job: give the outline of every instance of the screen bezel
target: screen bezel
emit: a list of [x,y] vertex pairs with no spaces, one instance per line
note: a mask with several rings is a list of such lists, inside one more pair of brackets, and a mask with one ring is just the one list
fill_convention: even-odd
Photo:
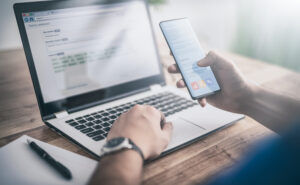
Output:
[[[168,22],[172,22],[181,20],[185,19],[183,20],[188,20],[188,18],[184,17],[185,18],[180,18],[168,20],[162,21],[159,23],[159,25],[164,37],[171,52],[173,53],[172,48],[171,50],[170,44],[166,37],[165,33],[162,26],[161,25]],[[220,85],[218,83],[219,88],[218,90],[203,94],[202,94],[198,96],[193,96],[192,92],[190,91],[192,91],[189,87],[188,85],[187,88],[190,95],[193,100],[197,100],[214,94],[220,91],[221,91]],[[187,84],[186,81],[185,77],[181,71],[180,67],[179,66],[180,65],[177,65],[178,67],[178,69],[182,77],[182,81],[183,80],[185,84]],[[177,58],[172,55],[176,63],[177,64],[179,64],[178,63]],[[216,78],[216,77],[213,72],[212,70],[212,72],[213,74],[215,78]]]
[[[18,3],[14,4],[14,10],[23,46],[31,76],[40,111],[43,121],[54,117],[54,113],[64,111],[73,112],[97,105],[139,92],[149,90],[151,85],[158,84],[165,85],[165,81],[159,56],[151,19],[148,5],[146,0],[101,0],[95,1],[87,0],[83,1],[77,0],[65,0],[61,1],[48,1],[24,3]],[[95,5],[101,5],[125,2],[129,2],[131,1],[139,1],[144,2],[148,17],[148,23],[150,24],[154,46],[159,67],[159,74],[145,78],[121,84],[115,86],[89,92],[48,103],[44,102],[40,86],[31,51],[25,27],[23,20],[22,13],[60,9],[81,7]]]

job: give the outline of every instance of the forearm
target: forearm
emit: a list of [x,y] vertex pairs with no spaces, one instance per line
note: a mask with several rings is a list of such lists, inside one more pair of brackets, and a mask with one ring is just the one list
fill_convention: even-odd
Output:
[[245,97],[245,102],[243,102],[243,113],[251,117],[270,129],[280,134],[290,127],[299,117],[300,107],[300,101],[295,99],[276,94],[268,90],[262,88],[258,86],[252,85],[251,88],[251,92],[250,97]]
[[127,185],[135,185],[140,184],[141,179],[143,162],[141,156],[135,151],[131,150],[123,151],[103,157],[100,161],[98,166],[90,182],[90,185],[102,184],[111,185],[120,185],[118,184]]

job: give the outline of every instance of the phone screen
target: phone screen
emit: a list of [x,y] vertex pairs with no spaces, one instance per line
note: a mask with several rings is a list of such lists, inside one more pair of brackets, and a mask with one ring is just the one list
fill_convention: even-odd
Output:
[[187,18],[181,18],[183,19],[178,19],[160,22],[160,26],[162,31],[181,73],[191,96],[194,100],[200,98],[213,94],[220,89],[219,85],[210,67],[199,67],[197,64],[198,61],[204,58],[206,54],[204,52]]

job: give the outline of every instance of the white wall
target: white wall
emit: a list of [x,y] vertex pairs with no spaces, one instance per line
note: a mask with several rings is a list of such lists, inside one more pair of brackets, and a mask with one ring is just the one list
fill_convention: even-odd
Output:
[[237,0],[168,0],[167,3],[161,6],[152,8],[152,18],[155,30],[158,32],[158,36],[160,36],[161,32],[159,29],[159,22],[165,20],[177,18],[187,17],[190,21],[194,30],[197,35],[200,42],[203,47],[207,48],[211,48],[223,50],[227,50],[231,48],[231,43],[234,37],[238,19],[237,18],[238,6]]

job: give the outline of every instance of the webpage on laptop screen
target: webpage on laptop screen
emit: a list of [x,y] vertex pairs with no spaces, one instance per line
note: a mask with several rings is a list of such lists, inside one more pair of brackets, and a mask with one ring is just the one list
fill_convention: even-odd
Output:
[[145,5],[140,1],[135,1],[123,3],[54,10],[35,12],[23,13],[23,18],[28,38],[43,97],[45,103],[51,102],[72,96],[108,87],[159,74],[159,68],[153,39]]

